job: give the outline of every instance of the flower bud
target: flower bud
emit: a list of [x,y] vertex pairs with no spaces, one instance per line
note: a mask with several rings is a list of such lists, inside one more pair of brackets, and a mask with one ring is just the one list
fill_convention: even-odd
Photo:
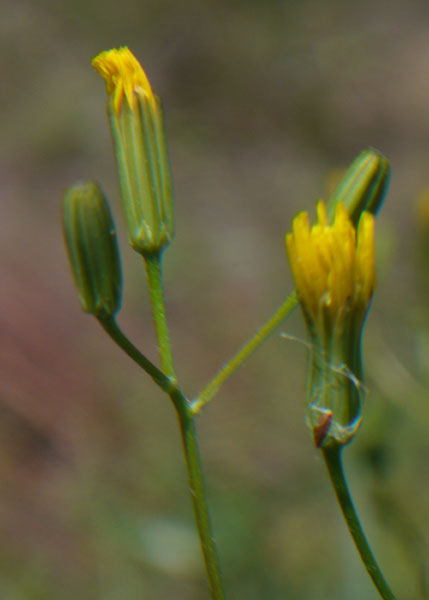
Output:
[[83,310],[99,318],[113,315],[119,310],[121,303],[122,281],[120,261],[115,229],[110,210],[107,202],[97,184],[94,181],[75,185],[67,190],[64,196],[62,216],[64,236],[73,277],[77,288],[81,305]]
[[135,250],[144,255],[160,252],[169,244],[174,234],[173,193],[166,138],[160,101],[153,93],[143,69],[128,48],[123,47],[100,53],[93,59],[92,64],[95,69],[106,81],[107,101],[107,109],[112,135],[119,176],[123,210],[130,244]]
[[335,188],[327,203],[328,219],[331,223],[335,211],[335,207],[338,202],[343,203],[349,215],[351,222],[356,226],[363,211],[367,211],[375,215],[381,206],[388,188],[391,172],[389,161],[380,152],[370,148],[361,152],[350,165]]

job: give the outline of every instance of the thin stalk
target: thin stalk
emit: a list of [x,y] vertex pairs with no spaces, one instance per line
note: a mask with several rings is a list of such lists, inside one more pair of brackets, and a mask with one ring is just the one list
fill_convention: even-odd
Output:
[[146,357],[139,351],[125,335],[115,321],[114,317],[108,317],[106,318],[99,318],[100,324],[117,345],[147,373],[148,373],[155,383],[161,387],[166,393],[170,394],[172,390],[176,387],[174,382],[161,371]]
[[387,583],[378,565],[366,538],[353,503],[348,487],[346,478],[344,474],[342,462],[342,446],[336,446],[331,448],[322,448],[322,452],[327,469],[339,504],[351,535],[367,571],[378,591],[381,597],[385,600],[397,600]]
[[286,299],[284,303],[280,306],[274,314],[240,349],[217,373],[201,392],[191,403],[191,409],[193,414],[198,414],[203,407],[214,397],[223,384],[244,362],[273,332],[292,311],[299,301],[294,290]]
[[221,577],[220,565],[212,530],[207,503],[197,436],[193,417],[189,405],[178,390],[170,394],[177,411],[187,471],[188,481],[201,548],[204,560],[211,597],[214,600],[224,600],[224,594]]
[[161,252],[144,256],[152,313],[158,344],[158,349],[162,371],[168,376],[175,380],[175,372],[173,364],[170,340],[168,330],[165,309],[162,280]]
[[158,343],[158,348],[162,369],[168,376],[173,385],[170,390],[169,395],[177,411],[191,496],[196,524],[205,566],[208,583],[212,600],[224,600],[224,594],[221,580],[220,567],[211,526],[203,479],[203,475],[195,426],[192,412],[188,401],[177,386],[167,323],[162,282],[161,253],[144,257],[153,317]]

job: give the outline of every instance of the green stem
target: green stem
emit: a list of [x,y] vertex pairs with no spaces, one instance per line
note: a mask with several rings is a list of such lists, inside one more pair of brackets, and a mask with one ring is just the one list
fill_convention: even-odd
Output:
[[175,380],[175,372],[173,364],[171,348],[166,317],[162,281],[161,252],[144,256],[145,265],[153,317],[156,334],[158,342],[158,348],[162,371],[168,376]]
[[222,385],[237,369],[274,331],[296,306],[298,301],[294,290],[286,299],[284,303],[280,306],[274,314],[250,339],[218,372],[197,397],[191,403],[191,409],[194,414],[198,414],[203,407],[214,397]]
[[183,397],[179,391],[169,394],[176,408],[179,422],[187,471],[189,486],[197,528],[212,600],[224,600],[224,594],[221,577],[220,566],[211,526],[202,473],[202,468],[197,437],[194,420],[188,402]]
[[386,582],[373,554],[364,533],[354,506],[348,487],[346,478],[344,474],[342,462],[342,446],[336,446],[329,448],[322,448],[322,452],[329,475],[338,501],[347,524],[348,528],[367,571],[378,591],[381,597],[385,600],[396,600],[395,596]]
[[175,383],[161,371],[147,358],[132,344],[119,327],[113,317],[110,316],[106,318],[100,318],[98,319],[103,328],[118,346],[129,356],[147,373],[148,373],[155,383],[161,387],[165,392],[169,394],[176,388]]
[[[200,544],[204,560],[209,587],[212,600],[223,600],[224,596],[221,579],[219,562],[210,522],[209,513],[203,481],[202,469],[195,426],[189,403],[177,386],[173,385],[169,393],[177,412],[180,427],[189,486]],[[168,375],[170,381],[176,383],[176,379],[168,330],[163,291],[161,261],[161,253],[144,257],[153,317],[157,337],[160,360],[163,371]]]

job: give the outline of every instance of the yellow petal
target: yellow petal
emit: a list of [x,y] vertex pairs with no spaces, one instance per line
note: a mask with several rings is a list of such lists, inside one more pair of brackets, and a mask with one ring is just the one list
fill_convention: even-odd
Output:
[[131,109],[135,111],[136,105],[136,95],[144,95],[152,105],[155,105],[155,99],[148,80],[140,64],[135,57],[127,47],[120,48],[102,52],[95,57],[91,63],[94,68],[106,82],[106,88],[108,95],[112,96],[113,105],[116,115],[119,114],[124,96]]
[[316,207],[317,223],[310,228],[307,212],[299,213],[293,221],[292,232],[286,236],[286,250],[297,291],[304,309],[311,319],[318,320],[321,311],[327,310],[333,322],[347,310],[366,310],[375,285],[373,232],[374,228],[374,220],[371,214],[363,212],[357,233],[342,202],[337,204],[332,225],[328,224],[325,206],[321,200]]

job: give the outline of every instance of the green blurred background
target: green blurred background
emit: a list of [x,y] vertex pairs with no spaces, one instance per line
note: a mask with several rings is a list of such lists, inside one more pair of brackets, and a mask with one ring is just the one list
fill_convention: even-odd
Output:
[[[135,53],[164,102],[177,201],[177,236],[165,257],[166,296],[177,369],[185,392],[193,397],[243,341],[269,316],[292,288],[282,241],[296,210],[313,208],[316,199],[327,195],[333,177],[365,147],[374,145],[393,162],[391,191],[377,222],[378,287],[363,339],[368,393],[363,427],[344,457],[359,510],[385,574],[401,600],[419,599],[428,566],[429,516],[428,386],[429,382],[429,220],[416,214],[416,199],[429,183],[429,5],[423,0],[196,1],[1,0],[0,41],[1,86],[0,107],[1,268],[0,453],[0,598],[7,600],[120,600],[203,599],[208,597],[197,543],[173,409],[153,384],[110,342],[94,320],[80,311],[65,256],[59,222],[59,201],[64,188],[80,179],[97,179],[110,199],[118,226],[124,267],[125,295],[119,323],[152,359],[157,359],[141,261],[127,246],[118,205],[117,183],[104,109],[104,84],[89,65],[99,51],[126,44]],[[298,339],[288,340],[276,334],[221,391],[198,419],[202,458],[228,597],[232,599],[354,600],[377,599],[342,522],[321,461],[304,423],[305,337],[298,311],[281,329]]]

